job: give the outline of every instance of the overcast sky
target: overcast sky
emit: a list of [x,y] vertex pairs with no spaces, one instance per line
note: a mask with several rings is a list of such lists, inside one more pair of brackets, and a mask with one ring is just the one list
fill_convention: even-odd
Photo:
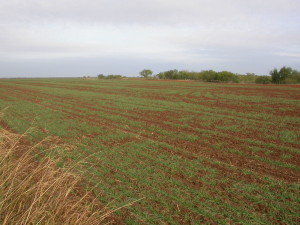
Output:
[[227,70],[237,73],[253,72],[259,74],[268,74],[273,67],[289,66],[300,71],[300,0],[153,0],[0,0],[0,77],[43,76],[95,76],[100,73],[107,74],[120,74],[130,76],[135,76],[143,69],[149,68],[156,72],[172,69],[199,71],[209,69],[218,71]]

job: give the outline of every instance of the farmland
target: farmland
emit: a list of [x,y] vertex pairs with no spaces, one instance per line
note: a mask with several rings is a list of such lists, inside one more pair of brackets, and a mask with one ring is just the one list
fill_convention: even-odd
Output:
[[217,84],[211,83],[133,79],[119,80],[48,79],[2,79],[0,83],[0,110],[6,109],[0,126],[7,126],[19,133],[23,133],[31,127],[35,128],[27,138],[33,145],[47,138],[38,148],[42,153],[54,143],[63,146],[54,152],[62,159],[58,166],[63,167],[67,163],[76,163],[79,171],[102,203],[117,208],[133,201],[140,200],[131,206],[117,211],[116,216],[123,224],[229,224],[300,224],[300,149],[300,85],[273,85]]

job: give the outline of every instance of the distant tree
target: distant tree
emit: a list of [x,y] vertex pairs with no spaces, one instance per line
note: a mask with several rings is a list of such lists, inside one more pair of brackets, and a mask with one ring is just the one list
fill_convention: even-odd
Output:
[[199,73],[195,72],[191,72],[186,70],[181,70],[183,71],[175,72],[175,76],[174,74],[173,79],[188,80],[199,80]]
[[227,71],[220,71],[222,72],[218,72],[216,78],[217,81],[222,82],[238,82],[238,78],[237,75],[231,72]]
[[101,74],[100,73],[97,77],[99,78],[97,79],[104,79],[105,77],[105,75]]
[[226,71],[216,72],[212,70],[205,70],[207,71],[203,71],[199,74],[201,74],[202,78],[204,81],[213,82],[238,82],[238,76],[235,74],[231,72]]
[[160,79],[166,79],[164,73],[165,72],[161,72],[157,74],[156,77]]
[[258,75],[256,75],[253,73],[246,73],[246,75],[238,75],[239,82],[244,83],[255,83],[256,78],[258,78]]
[[300,71],[294,70],[293,71],[291,78],[292,79],[295,81],[292,83],[300,83]]
[[279,72],[279,73],[284,81],[285,84],[286,79],[293,77],[292,76],[293,72],[292,68],[288,67],[282,67]]
[[216,72],[212,70],[205,70],[201,72],[202,79],[205,81],[212,82],[212,81],[216,81],[217,80],[216,76],[217,78],[217,72]]
[[282,67],[279,71],[275,68],[274,70],[270,71],[270,75],[272,76],[272,82],[276,84],[282,84],[286,83],[286,79],[291,78],[293,74],[293,72],[292,68],[288,67]]
[[272,70],[271,69],[270,74],[272,78],[272,82],[275,83],[279,83],[280,82],[280,78],[279,73],[277,69],[278,68],[276,68]]
[[149,69],[145,69],[143,70],[139,73],[142,77],[147,78],[153,74],[153,71]]
[[216,72],[212,70],[207,70],[199,72],[191,72],[183,70],[184,71],[179,71],[175,69],[173,70],[165,71],[160,73],[156,75],[159,79],[178,79],[187,80],[185,79],[194,80],[199,80],[211,82],[235,82],[235,83],[239,82],[238,77],[238,75],[227,71],[217,72]]
[[122,79],[123,78],[122,75],[116,75],[110,74],[112,75],[108,75],[107,74],[106,79]]
[[178,72],[179,74],[178,70],[174,69],[174,70],[165,71],[164,74],[165,79],[178,79]]
[[271,77],[269,76],[257,76],[256,80],[255,78],[255,83],[260,84],[267,84],[271,83]]

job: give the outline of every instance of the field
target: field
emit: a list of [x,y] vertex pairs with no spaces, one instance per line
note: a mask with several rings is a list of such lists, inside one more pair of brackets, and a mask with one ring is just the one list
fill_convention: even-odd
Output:
[[117,208],[139,199],[132,206],[116,211],[117,223],[134,224],[300,224],[300,85],[262,85],[222,84],[176,81],[156,81],[138,79],[116,80],[50,79],[1,79],[0,84],[0,109],[5,112],[0,126],[7,126],[21,134],[31,127],[37,128],[29,136],[28,141],[33,145],[48,137],[38,149],[42,152],[58,142],[62,147],[55,152],[61,159],[57,166],[64,167],[66,163],[77,163],[79,171],[102,203],[112,208]]

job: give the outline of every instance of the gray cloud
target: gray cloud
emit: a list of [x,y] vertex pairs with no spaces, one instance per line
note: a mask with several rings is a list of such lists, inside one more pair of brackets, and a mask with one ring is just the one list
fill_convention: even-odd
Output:
[[256,0],[248,1],[228,0],[224,1],[218,0],[180,0],[176,1],[170,0],[154,0],[150,1],[144,0],[56,0],[49,1],[37,0],[31,0],[23,1],[17,0],[3,1],[0,3],[2,19],[17,21],[37,21],[44,22],[49,20],[60,21],[94,22],[98,23],[109,22],[118,24],[131,22],[140,23],[145,23],[145,22],[162,24],[187,23],[206,23],[211,21],[213,23],[217,21],[224,20],[228,22],[233,22],[237,19],[244,19],[252,16],[252,20],[264,16],[269,16],[273,19],[283,19],[286,15],[291,16],[297,16],[300,5],[299,1],[291,0],[270,0],[260,1]]
[[[57,68],[63,68],[55,65],[69,64],[76,61],[77,71],[84,72],[88,59],[94,62],[101,60],[109,70],[119,72],[113,65],[115,61],[124,63],[120,63],[125,74],[137,74],[140,69],[151,66],[155,70],[169,67],[171,69],[177,67],[194,70],[201,69],[226,69],[236,72],[248,72],[267,73],[272,67],[285,65],[299,67],[296,61],[300,59],[300,1],[290,0],[243,1],[239,0],[155,0],[149,1],[139,0],[54,0],[50,1],[36,0],[29,0],[25,1],[15,0],[6,1],[0,0],[0,63],[5,64],[8,60],[10,67],[0,70],[0,75],[11,74],[20,74],[20,67],[25,73],[38,74],[46,74],[41,70],[51,71],[57,75],[58,70],[49,70],[49,66]],[[24,66],[22,62],[34,65],[34,61],[42,63],[44,67]],[[74,71],[65,66],[61,73],[71,75]],[[94,71],[98,69],[95,63],[90,63]]]

